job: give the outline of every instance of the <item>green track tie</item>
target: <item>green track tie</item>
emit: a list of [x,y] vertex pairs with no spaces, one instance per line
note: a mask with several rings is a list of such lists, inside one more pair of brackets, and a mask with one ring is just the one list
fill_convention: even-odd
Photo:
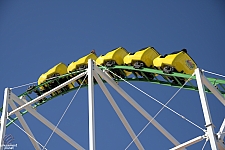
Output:
[[173,77],[177,82],[178,84],[182,86],[182,85],[178,79],[176,78],[178,77]]
[[189,79],[188,84],[190,84],[194,89],[194,86],[190,80]]
[[28,96],[31,101],[32,99],[28,93],[27,96]]
[[221,84],[219,84],[223,89],[225,92],[225,87]]
[[162,75],[162,76],[166,81],[170,83],[170,82],[166,75]]
[[134,71],[132,71],[132,72],[137,79],[138,79],[138,76],[136,72]]
[[160,80],[156,77],[158,76],[154,76],[154,78],[158,81]]

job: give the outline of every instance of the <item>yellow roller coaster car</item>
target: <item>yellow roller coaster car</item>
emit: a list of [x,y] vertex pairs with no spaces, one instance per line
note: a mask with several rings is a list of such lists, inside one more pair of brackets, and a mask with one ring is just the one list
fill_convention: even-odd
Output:
[[[153,66],[153,60],[160,55],[153,47],[145,47],[147,48],[143,48],[134,53],[130,53],[124,57],[124,64],[129,66],[133,66],[134,68],[139,69],[143,67],[155,68]],[[148,79],[152,79],[157,75],[149,73],[144,73],[145,74],[143,75],[148,77]],[[137,71],[133,72],[137,75],[144,76],[142,75],[144,74],[139,71]]]
[[[128,53],[123,47],[119,47],[115,49],[114,49],[106,54],[104,55],[99,56],[96,61],[96,64],[101,66],[102,64],[102,66],[111,67],[115,65],[124,65],[123,58],[124,60],[124,58]],[[122,73],[120,70],[116,69],[114,69],[113,72],[122,77],[129,76],[127,75],[131,74],[126,71],[122,71]]]
[[[177,72],[187,74],[193,74],[195,69],[197,68],[197,66],[193,59],[187,54],[187,50],[185,49],[180,50],[182,51],[176,51],[170,54],[167,54],[163,56],[161,55],[154,59],[153,61],[153,65],[159,69],[163,70],[164,73],[168,73],[169,74],[173,72]],[[183,80],[182,82],[184,82]]]
[[[46,92],[62,83],[68,80],[64,77],[57,79],[59,80],[54,80],[53,81],[54,77],[60,76],[67,73],[67,66],[65,64],[61,63],[58,64],[45,73],[40,76],[38,80],[38,85],[39,85],[45,82],[46,81],[51,80],[51,79],[53,80],[46,85],[40,87],[40,89],[42,92]],[[73,88],[73,85],[71,84],[68,85],[64,88],[67,89],[67,90]],[[57,94],[62,92],[62,89],[59,90],[51,94],[53,96]]]
[[115,49],[114,49],[106,54],[107,55],[102,55],[97,58],[96,63],[98,65],[103,65],[109,67],[116,65],[123,65],[123,59],[128,53],[123,47],[119,47]]
[[[69,73],[76,71],[83,70],[87,68],[88,66],[88,61],[89,59],[96,60],[97,58],[96,53],[95,55],[95,51],[91,51],[91,53],[81,58],[74,62],[73,62],[68,66],[67,71]],[[78,79],[77,82],[78,84],[82,84],[81,83],[84,78],[83,76],[82,78]],[[75,74],[71,75],[71,77],[73,77],[77,75],[78,74]],[[87,79],[86,78],[85,83],[87,83]]]
[[142,49],[141,49],[134,53],[130,53],[124,57],[124,64],[126,65],[133,66],[138,69],[144,67],[152,67],[153,65],[153,60],[160,55],[159,54],[153,47],[147,47]]
[[73,62],[68,66],[67,71],[69,73],[74,71],[86,69],[88,66],[88,61],[89,59],[96,60],[97,58],[97,57],[95,53],[91,53],[81,58],[74,62]]

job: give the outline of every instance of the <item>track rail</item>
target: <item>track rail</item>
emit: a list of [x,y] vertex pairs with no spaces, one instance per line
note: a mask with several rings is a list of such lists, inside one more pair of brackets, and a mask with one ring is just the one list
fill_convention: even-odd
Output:
[[[145,68],[140,69],[136,69],[131,66],[116,66],[112,67],[98,67],[103,70],[108,70],[120,72],[124,77],[123,79],[127,81],[149,82],[154,84],[158,84],[166,86],[174,87],[179,88],[183,85],[182,84],[179,79],[181,78],[186,80],[190,79],[192,80],[187,81],[187,84],[183,86],[184,89],[198,91],[198,86],[197,88],[196,82],[192,82],[197,79],[195,78],[197,77],[180,73],[165,74],[163,71],[155,69]],[[37,97],[37,94],[35,98],[35,96],[34,91],[37,90],[41,93],[39,94],[43,94],[39,89],[39,87],[49,84],[49,83],[54,81],[59,83],[59,79],[61,78],[65,78],[70,79],[72,75],[76,75],[84,71],[74,71],[76,72],[69,73],[62,76],[51,79],[39,85],[34,86],[33,88],[19,95],[19,97],[23,96],[26,97],[26,100],[30,101]],[[71,89],[62,88],[62,91],[58,94],[54,94],[54,96],[49,96],[44,99],[40,102],[38,102],[32,105],[33,108],[36,108],[57,97],[65,94],[75,90],[79,87],[79,84],[75,83],[73,88]],[[225,80],[223,80],[215,78],[206,78],[215,86],[216,86],[223,96],[225,96]],[[6,127],[7,127],[12,124],[12,123],[18,119],[17,117],[14,118],[10,116],[9,117],[11,121],[7,123]],[[131,72],[133,74],[127,77],[125,75],[124,70]],[[118,77],[114,77],[114,80],[119,82],[124,80]],[[21,116],[27,113],[29,111],[25,110],[20,112]],[[211,93],[210,89],[205,88],[206,93]],[[81,86],[83,87],[87,87],[87,83]],[[151,75],[155,78],[149,78],[149,75]],[[173,82],[169,79],[173,79],[176,83]],[[1,112],[3,108],[0,108]],[[50,87],[49,90],[51,90]]]

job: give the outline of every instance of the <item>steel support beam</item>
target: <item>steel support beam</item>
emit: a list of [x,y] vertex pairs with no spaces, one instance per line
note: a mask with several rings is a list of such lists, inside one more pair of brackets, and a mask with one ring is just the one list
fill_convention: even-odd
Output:
[[217,132],[218,138],[218,139],[223,141],[225,134],[225,118],[222,124],[218,133]]
[[202,81],[205,86],[213,93],[211,94],[214,94],[219,101],[225,106],[225,99],[223,95],[219,92],[215,86],[214,87],[210,81],[209,83],[209,81],[205,76],[201,76]]
[[[84,150],[84,148],[82,147],[71,138],[58,128],[49,121],[36,111],[30,106],[28,105],[26,108],[27,111],[36,118],[44,124],[53,131],[54,129],[56,134],[57,134],[71,145],[75,148],[79,150]],[[26,103],[23,100],[19,99],[16,95],[12,93],[11,96],[14,101],[20,105],[24,105]]]
[[201,78],[204,85],[216,96],[219,101],[220,99],[220,101],[225,107],[225,99],[223,95],[218,91],[216,87],[211,84],[211,82],[209,82],[209,81],[206,77],[202,75]]
[[86,74],[86,72],[84,72],[80,74],[65,82],[56,87],[45,93],[40,96],[39,96],[36,98],[32,100],[27,103],[26,103],[23,105],[14,110],[9,113],[9,116],[13,114],[15,114],[15,112],[19,111],[32,104],[44,98],[54,92],[58,90],[71,83],[80,78]]
[[165,136],[175,145],[176,145],[176,146],[180,144],[169,132],[165,129],[150,115],[132,98],[119,86],[117,85],[115,81],[110,78],[101,70],[95,65],[95,71],[107,82],[122,96],[135,108],[148,120],[151,121],[152,124]]
[[[36,141],[36,140],[33,134],[27,124],[23,117],[21,116],[20,112],[17,112],[15,113],[18,118],[18,119],[20,122],[25,131],[28,135],[28,137],[33,145],[35,149],[36,150],[40,150],[40,148],[37,142]],[[12,101],[9,101],[9,105],[10,105],[12,109],[16,109],[16,105],[15,105],[14,101],[10,100]]]
[[8,113],[7,115],[8,111],[8,102],[11,98],[11,90],[9,88],[5,88],[4,95],[3,107],[1,119],[1,123],[0,136],[0,143],[1,141],[0,145],[0,149],[3,150],[4,146],[4,141],[6,126],[6,124],[8,116],[7,117]]
[[98,83],[98,84],[109,101],[115,111],[123,124],[130,135],[132,139],[136,145],[139,150],[144,150],[144,148],[140,142],[138,138],[129,124],[122,112],[115,101],[110,93],[106,87],[103,82],[100,78],[96,72],[93,72],[95,78]]
[[222,124],[218,133],[217,134],[219,142],[219,145],[220,149],[221,149],[225,150],[224,138],[225,134],[225,118]]
[[88,62],[88,99],[89,115],[89,150],[95,150],[95,126],[94,109],[94,91],[93,74],[93,68],[94,70],[93,64],[93,60],[89,59]]
[[183,148],[185,148],[194,144],[203,140],[203,139],[207,139],[206,138],[205,136],[199,136],[195,138],[186,142],[179,145],[175,147],[170,149],[171,150],[179,150]]
[[206,125],[205,125],[207,129],[207,134],[209,138],[211,147],[212,150],[218,150],[217,143],[218,142],[215,136],[216,135],[214,130],[214,126],[211,118],[210,110],[208,104],[207,97],[206,97],[204,84],[202,78],[203,75],[199,68],[198,67],[195,71],[196,78],[198,87],[199,93],[200,98],[202,107],[205,120]]

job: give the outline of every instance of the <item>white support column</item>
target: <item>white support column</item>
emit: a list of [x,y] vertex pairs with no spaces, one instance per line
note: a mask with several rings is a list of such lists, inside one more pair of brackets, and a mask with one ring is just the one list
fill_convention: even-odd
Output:
[[205,136],[199,136],[195,138],[186,142],[179,145],[175,147],[170,149],[171,150],[180,150],[181,148],[185,148],[194,144],[203,140],[203,139],[207,139],[206,138]]
[[[30,106],[28,105],[26,108],[27,111],[29,111],[29,113],[35,117],[49,128],[53,131],[55,128],[55,133],[57,134],[71,145],[75,148],[79,150],[84,150],[84,148],[82,147],[71,138],[58,128],[55,127],[57,126],[55,126],[49,121],[36,111]],[[26,103],[23,100],[19,99],[16,95],[12,93],[11,96],[14,101],[20,105],[24,105]]]
[[[34,136],[27,124],[26,122],[19,112],[16,112],[16,117],[17,115],[18,119],[20,122],[22,126],[28,135],[29,138],[33,145],[35,149],[36,150],[40,150],[40,148],[37,142],[36,141]],[[9,100],[9,105],[10,105],[12,109],[16,109],[16,106],[14,102],[13,101],[12,99],[10,102]]]
[[176,146],[180,144],[170,133],[166,130],[150,115],[133,99],[119,86],[115,83],[115,81],[110,78],[104,73],[96,66],[95,67],[95,71],[107,82],[122,96],[135,108],[148,120],[151,121],[152,124],[165,136],[175,145],[176,145]]
[[11,92],[9,88],[5,88],[4,95],[3,109],[2,111],[1,122],[0,137],[0,143],[1,141],[0,145],[0,149],[3,150],[4,146],[4,141],[6,126],[7,119],[8,115],[7,117],[8,113],[7,115],[8,111],[8,102],[10,99]]
[[32,104],[44,98],[54,92],[58,90],[71,83],[80,78],[86,74],[86,72],[84,72],[80,74],[65,82],[54,88],[38,97],[32,100],[27,103],[26,103],[23,105],[14,110],[9,113],[9,116],[13,114],[18,111],[19,111]]
[[107,89],[103,82],[100,78],[96,72],[93,72],[94,76],[98,83],[98,84],[106,96],[110,103],[120,119],[123,124],[130,135],[132,139],[136,145],[139,150],[144,150],[144,148],[140,142],[138,138],[129,124],[122,112],[115,101],[110,93]]
[[204,116],[206,125],[205,125],[207,129],[207,133],[210,141],[211,149],[214,150],[218,150],[217,144],[217,140],[215,136],[216,135],[214,130],[214,126],[211,118],[210,110],[208,104],[207,97],[206,97],[204,85],[202,79],[203,74],[202,73],[198,67],[195,71],[196,78],[199,92],[201,102]]
[[88,62],[88,98],[89,114],[89,150],[95,150],[95,127],[94,110],[94,89],[93,76],[93,72],[94,66],[93,68],[94,63],[93,65],[93,60],[89,59]]

